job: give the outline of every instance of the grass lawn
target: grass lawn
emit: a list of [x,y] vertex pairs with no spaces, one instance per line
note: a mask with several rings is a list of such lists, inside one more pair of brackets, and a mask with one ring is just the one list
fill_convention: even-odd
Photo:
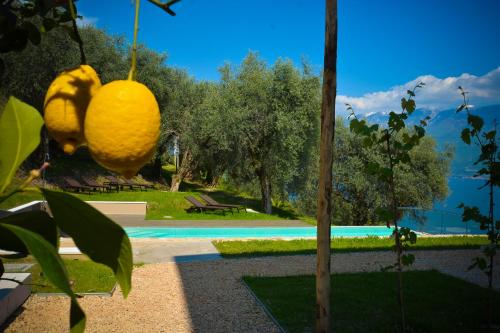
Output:
[[[219,212],[200,213],[194,212],[185,212],[191,205],[184,197],[190,195],[198,198],[200,202],[204,202],[197,196],[201,193],[207,193],[212,197],[221,203],[236,204],[240,204],[258,211],[260,208],[260,200],[223,191],[203,192],[202,189],[197,190],[193,190],[184,192],[167,192],[156,190],[142,191],[123,191],[116,193],[101,193],[89,195],[78,194],[77,196],[84,200],[105,201],[144,201],[148,202],[148,206],[147,219],[170,219],[163,216],[171,216],[171,219],[187,220],[206,219],[215,219],[262,220],[285,219],[298,219],[298,217],[291,208],[282,208],[274,207],[272,215],[260,213],[253,213],[245,212],[235,213],[226,212],[225,215]],[[40,194],[33,192],[18,193],[0,204],[0,209],[6,209],[35,200],[41,200],[42,198]]]
[[[197,196],[201,193],[192,191],[188,192],[134,191],[124,191],[117,193],[108,193],[89,195],[78,195],[84,200],[99,200],[122,201],[144,201],[148,202],[147,219],[170,219],[163,216],[170,216],[174,219],[185,220],[210,219],[241,219],[245,220],[255,219],[259,220],[278,219],[283,218],[278,215],[270,215],[258,213],[238,212],[231,213],[211,212],[206,213],[192,212],[188,212],[185,210],[192,206],[185,198],[185,196],[193,196],[203,203],[202,199]],[[246,200],[243,198],[229,195],[224,193],[217,196],[210,193],[209,195],[217,199],[219,202],[228,203],[242,204],[248,207],[254,207],[251,199]]]
[[[261,240],[239,241],[214,241],[213,243],[222,256],[227,257],[262,256],[277,255],[316,254],[316,240],[310,240],[300,239],[287,241],[283,240]],[[481,236],[453,236],[451,237],[419,237],[416,244],[411,246],[411,249],[435,250],[438,249],[456,249],[479,248],[480,246],[488,243],[487,237]],[[391,250],[394,243],[391,238],[365,237],[367,238],[333,238],[331,244],[332,252],[374,251],[385,250]]]
[[[93,292],[110,292],[116,283],[113,273],[108,267],[91,261],[84,256],[63,256],[63,260],[68,272],[70,281],[72,281],[72,287],[74,291],[78,293]],[[49,282],[42,273],[39,265],[36,264],[26,272],[32,273],[32,292],[39,293],[61,292]],[[3,260],[6,263],[37,262],[31,257],[18,260]]]
[[[412,332],[482,332],[481,326],[486,322],[485,311],[486,289],[453,277],[442,274],[436,271],[414,271],[404,273],[407,320]],[[396,272],[375,272],[370,273],[332,274],[332,332],[398,332],[399,315],[396,294]],[[313,331],[315,314],[315,276],[298,276],[296,277],[244,277],[245,281],[285,329],[290,332],[304,332]],[[500,308],[500,294],[496,293],[494,299],[495,309]]]

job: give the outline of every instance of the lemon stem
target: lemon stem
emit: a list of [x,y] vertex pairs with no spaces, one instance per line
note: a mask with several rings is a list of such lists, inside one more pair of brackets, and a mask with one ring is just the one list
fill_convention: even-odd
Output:
[[72,19],[72,24],[76,39],[79,46],[80,53],[81,65],[86,64],[86,58],[83,47],[83,42],[80,36],[76,22],[76,15],[75,8],[73,2],[73,0],[68,0],[68,5]]
[[128,80],[135,80],[136,75],[137,53],[137,37],[138,33],[139,17],[139,12],[140,0],[135,0],[135,14],[134,29],[134,33],[132,51],[132,57],[131,68],[128,76]]

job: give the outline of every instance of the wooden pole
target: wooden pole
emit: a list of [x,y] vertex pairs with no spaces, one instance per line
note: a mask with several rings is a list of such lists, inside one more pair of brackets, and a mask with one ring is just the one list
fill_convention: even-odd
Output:
[[330,331],[330,253],[331,209],[332,185],[333,147],[335,123],[336,73],[337,45],[337,0],[326,0],[326,15],[324,61],[321,114],[320,161],[319,181],[317,215],[317,257],[316,280],[316,332],[326,333]]

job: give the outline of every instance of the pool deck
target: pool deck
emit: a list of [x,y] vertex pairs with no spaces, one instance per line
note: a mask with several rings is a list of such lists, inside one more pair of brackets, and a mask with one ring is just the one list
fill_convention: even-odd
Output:
[[[207,238],[171,238],[167,239],[131,238],[134,261],[136,263],[171,263],[209,261],[221,259],[221,256],[212,243],[213,239]],[[189,228],[204,227],[312,227],[311,225],[299,220],[145,220],[144,215],[117,214],[108,216],[123,227],[170,227],[174,228],[185,227]],[[73,241],[69,238],[61,238],[60,248],[69,250],[76,249]]]
[[128,215],[125,214],[121,215],[108,215],[112,220],[124,227],[311,227],[313,226],[300,220],[145,220],[144,216],[140,215]]

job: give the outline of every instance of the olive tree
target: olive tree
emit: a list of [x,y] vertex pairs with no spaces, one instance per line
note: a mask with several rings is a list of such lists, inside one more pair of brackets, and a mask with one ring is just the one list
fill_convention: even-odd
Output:
[[222,69],[221,96],[229,99],[224,104],[228,114],[232,115],[232,123],[234,133],[233,152],[236,161],[229,172],[235,179],[256,180],[259,184],[264,212],[271,213],[273,193],[282,197],[287,197],[287,186],[300,176],[300,166],[310,149],[308,140],[317,130],[317,118],[319,107],[319,78],[313,75],[307,65],[300,71],[289,61],[279,59],[271,68],[255,54],[250,52],[240,65],[232,69],[228,64]]

